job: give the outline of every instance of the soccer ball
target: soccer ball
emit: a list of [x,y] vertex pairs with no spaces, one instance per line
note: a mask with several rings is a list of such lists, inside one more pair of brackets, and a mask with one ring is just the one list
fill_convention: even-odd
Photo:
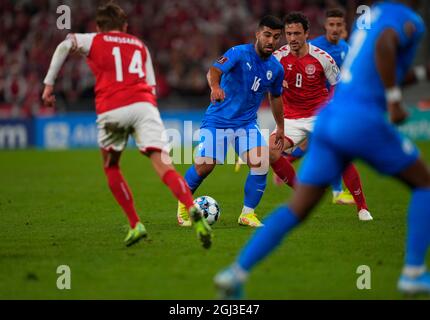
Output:
[[202,196],[200,197],[199,197],[194,200],[194,204],[198,206],[201,210],[203,214],[209,225],[213,225],[219,219],[220,215],[220,211],[219,206],[216,200],[209,196]]

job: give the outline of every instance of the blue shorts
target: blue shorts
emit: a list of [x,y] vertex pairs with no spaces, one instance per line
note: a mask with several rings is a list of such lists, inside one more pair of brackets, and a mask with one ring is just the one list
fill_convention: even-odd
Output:
[[320,112],[315,125],[314,131],[310,138],[309,148],[299,173],[298,178],[301,183],[313,185],[325,186],[333,182],[344,170],[347,165],[355,159],[362,159],[381,173],[387,175],[396,175],[417,161],[419,154],[418,150],[414,144],[400,133],[379,111],[366,112],[366,106],[349,104],[342,108],[330,105]]
[[262,134],[258,125],[254,122],[243,127],[228,129],[224,129],[207,126],[200,128],[200,141],[196,157],[205,157],[214,159],[219,163],[223,164],[227,155],[228,146],[232,145],[236,153],[240,156],[245,152],[257,147],[268,146]]

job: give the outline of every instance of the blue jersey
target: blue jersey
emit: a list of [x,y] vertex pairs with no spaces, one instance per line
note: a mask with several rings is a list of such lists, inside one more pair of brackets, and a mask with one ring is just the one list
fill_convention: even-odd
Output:
[[387,29],[393,29],[397,33],[399,40],[399,48],[396,65],[396,83],[400,85],[403,80],[405,75],[411,66],[420,40],[425,30],[424,24],[420,16],[416,14],[413,10],[403,4],[389,1],[384,1],[374,5],[371,10],[372,15],[370,28],[366,29],[358,29],[357,26],[351,36],[350,51],[343,65],[341,76],[341,80],[335,92],[335,100],[339,102],[342,101],[355,101],[363,104],[367,112],[376,110],[385,111],[386,104],[385,93],[385,89],[376,66],[375,51],[377,41],[381,33]]
[[390,175],[397,175],[416,162],[419,155],[418,150],[413,143],[399,133],[395,126],[390,123],[385,115],[386,104],[385,90],[375,63],[376,44],[382,32],[390,28],[397,33],[399,41],[396,56],[396,83],[400,84],[413,61],[416,50],[425,28],[422,19],[408,7],[399,3],[386,1],[375,4],[371,10],[372,16],[370,29],[356,29],[352,35],[350,50],[343,65],[341,81],[336,90],[332,102],[320,112],[316,121],[308,152],[300,171],[299,178],[301,183],[313,185],[327,185],[339,176],[350,161],[359,158],[376,168],[379,172]]
[[312,44],[328,53],[335,61],[338,67],[341,68],[345,58],[349,50],[349,47],[346,41],[342,39],[337,43],[339,44],[334,44],[328,41],[325,35],[323,35],[308,41]]
[[215,62],[214,66],[223,72],[220,85],[225,93],[225,101],[217,103],[211,103],[208,108],[202,123],[202,127],[229,128],[237,128],[245,126],[256,121],[258,109],[267,93],[271,93],[274,97],[282,95],[282,83],[284,76],[283,68],[276,58],[272,55],[266,59],[261,58],[257,53],[253,44],[234,46]]

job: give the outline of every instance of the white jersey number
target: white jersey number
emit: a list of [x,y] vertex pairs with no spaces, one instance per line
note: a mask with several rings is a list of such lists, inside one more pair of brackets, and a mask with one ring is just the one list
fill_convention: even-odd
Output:
[[[138,74],[139,78],[143,78],[145,75],[143,68],[141,52],[139,50],[135,50],[135,51],[133,55],[129,66],[128,71],[131,74]],[[116,77],[116,81],[121,82],[123,81],[123,76],[122,61],[120,49],[119,47],[114,47],[112,51],[112,55],[114,56],[115,61]]]
[[298,88],[301,88],[302,86],[302,75],[301,73],[297,73],[296,76],[296,82],[295,86]]
[[352,36],[351,43],[352,43],[351,48],[346,58],[341,71],[341,82],[347,83],[351,81],[352,77],[351,68],[352,64],[358,55],[362,48],[365,40],[366,40],[367,34],[366,30],[361,29],[354,32]]
[[260,84],[261,78],[255,77],[254,80],[254,82],[251,88],[252,91],[257,92],[260,86]]

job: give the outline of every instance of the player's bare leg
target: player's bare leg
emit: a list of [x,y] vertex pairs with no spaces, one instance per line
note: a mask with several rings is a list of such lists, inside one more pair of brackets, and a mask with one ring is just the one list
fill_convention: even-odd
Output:
[[412,189],[412,197],[409,209],[406,252],[405,263],[401,276],[398,283],[398,289],[407,294],[415,294],[423,292],[429,294],[430,292],[430,272],[426,271],[425,258],[430,246],[430,211],[428,205],[430,197],[430,172],[423,160],[419,159],[417,161],[402,172],[397,177]]
[[254,227],[259,227],[263,226],[254,210],[259,203],[266,187],[267,174],[269,169],[269,147],[261,146],[252,149],[242,155],[248,166],[250,171],[248,175],[246,183],[245,182],[244,206],[238,220],[239,225],[244,225]]
[[275,174],[281,178],[283,182],[293,188],[295,183],[296,178],[296,174],[294,168],[288,160],[283,154],[283,151],[288,149],[293,146],[290,140],[284,138],[284,150],[280,150],[276,148],[275,143],[276,137],[273,133],[269,139],[269,154],[270,164]]
[[203,219],[201,211],[195,206],[194,206],[192,193],[184,179],[175,169],[173,165],[170,157],[166,152],[158,151],[151,151],[148,155],[156,172],[180,203],[184,205],[187,213],[191,219],[190,219],[194,224],[198,236],[204,248],[208,249],[211,245],[212,232],[210,227],[207,223],[205,219]]
[[135,209],[132,193],[128,186],[126,181],[123,177],[119,165],[121,155],[121,152],[111,150],[111,151],[101,149],[103,159],[104,169],[108,182],[109,187],[118,204],[121,206],[129,221],[130,229],[124,241],[127,247],[146,237],[147,233],[145,227],[140,221]]

